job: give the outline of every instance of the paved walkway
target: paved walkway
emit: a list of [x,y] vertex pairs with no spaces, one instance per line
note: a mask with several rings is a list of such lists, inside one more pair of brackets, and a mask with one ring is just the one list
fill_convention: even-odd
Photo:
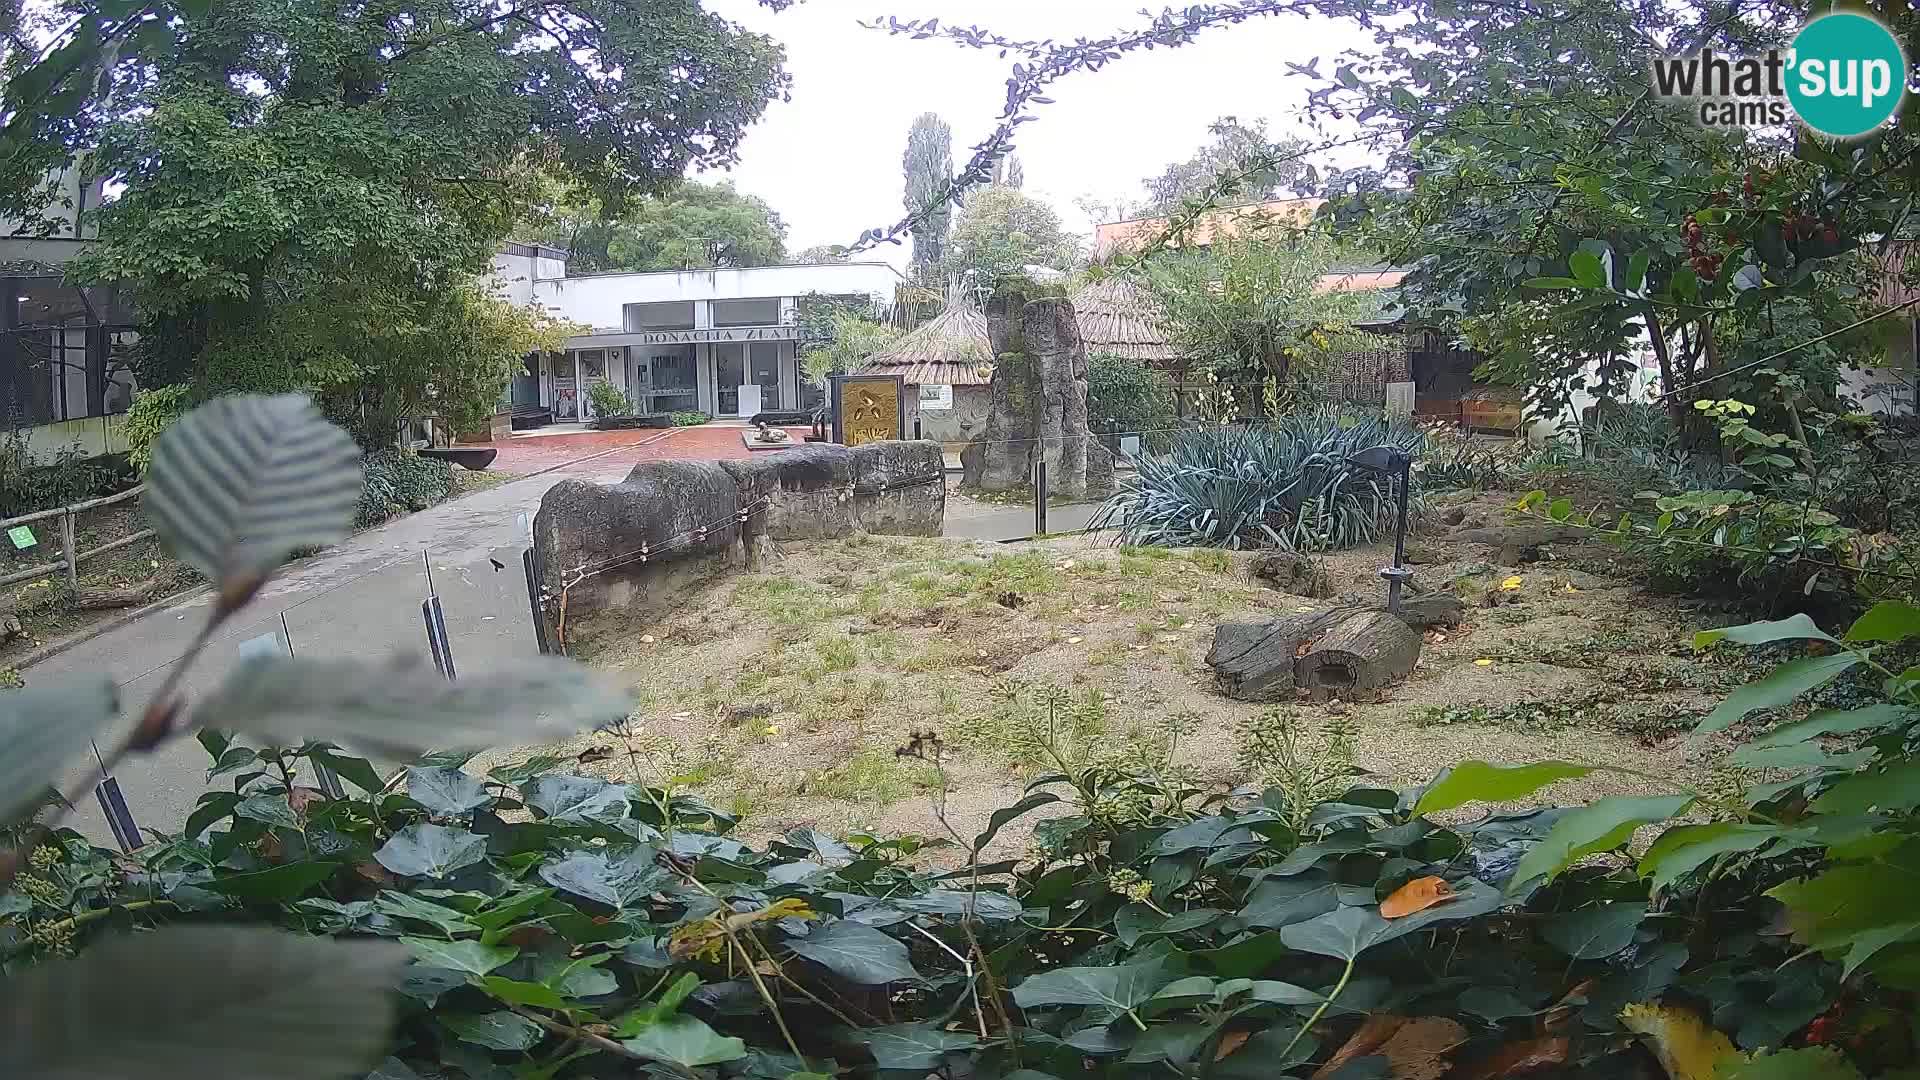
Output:
[[[594,457],[549,463],[541,475],[522,477],[356,535],[333,549],[287,568],[208,645],[185,686],[190,698],[204,695],[237,662],[242,647],[268,645],[306,655],[375,658],[401,651],[426,654],[420,603],[431,580],[442,601],[457,668],[476,671],[499,659],[535,652],[521,557],[532,515],[545,491],[565,478],[621,481],[634,462],[655,457],[695,456],[704,448],[726,450],[723,432],[745,457],[736,429],[678,429],[657,443],[640,440],[584,449]],[[34,683],[107,675],[119,684],[128,711],[136,712],[187,648],[206,618],[210,598],[203,594],[146,615],[33,666],[25,674]],[[205,787],[206,754],[191,739],[180,740],[156,755],[124,764],[116,773],[136,819],[145,828],[178,828]],[[1031,508],[954,500],[947,528],[949,536],[994,541],[1028,536],[1034,527]],[[75,814],[76,826],[102,844],[112,840],[95,803],[86,799]],[[1092,507],[1050,509],[1049,527],[1059,532],[1084,526]]]
[[[629,468],[641,460],[706,460],[745,459],[753,454],[742,441],[743,426],[718,423],[693,427],[517,436],[510,440],[493,444],[499,451],[491,469],[513,475],[531,475],[557,467],[569,468],[592,455],[603,455],[588,463],[611,461]],[[801,442],[811,428],[788,428],[794,442]]]

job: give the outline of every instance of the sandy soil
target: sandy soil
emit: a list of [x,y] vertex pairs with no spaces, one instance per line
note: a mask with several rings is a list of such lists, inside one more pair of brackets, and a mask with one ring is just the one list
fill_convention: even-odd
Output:
[[[1227,786],[1250,779],[1236,760],[1236,730],[1269,707],[1232,702],[1219,694],[1203,661],[1216,623],[1329,603],[1280,592],[1250,575],[1248,553],[1116,548],[1084,536],[1016,546],[905,538],[857,537],[846,541],[786,546],[764,572],[722,578],[646,629],[603,642],[585,658],[632,682],[643,704],[627,736],[603,732],[539,752],[586,756],[581,769],[620,779],[675,777],[716,805],[751,817],[746,830],[760,836],[807,824],[834,831],[941,834],[932,806],[938,775],[921,761],[894,755],[917,731],[939,731],[947,746],[947,822],[969,838],[1040,769],[1009,742],[994,696],[1013,682],[1057,686],[1096,708],[1095,741],[1118,746],[1171,713],[1193,713],[1198,721],[1176,758],[1205,784]],[[1720,747],[1680,737],[1739,674],[1691,655],[1686,643],[1703,623],[1682,606],[1625,583],[1570,567],[1601,562],[1557,547],[1547,561],[1500,568],[1493,548],[1421,537],[1412,549],[1422,587],[1453,588],[1474,602],[1464,625],[1429,635],[1420,663],[1408,681],[1360,701],[1277,706],[1315,739],[1332,720],[1353,725],[1357,765],[1392,787],[1424,782],[1445,766],[1468,758],[1516,762],[1550,758],[1627,767],[1656,777],[1708,771]],[[1320,557],[1338,596],[1379,601],[1388,550],[1364,549]],[[1656,789],[1656,782],[1610,773],[1560,785],[1546,793],[1554,802]],[[1496,520],[1509,495],[1457,499],[1471,517]],[[996,849],[1024,845],[1023,829],[1009,831]]]

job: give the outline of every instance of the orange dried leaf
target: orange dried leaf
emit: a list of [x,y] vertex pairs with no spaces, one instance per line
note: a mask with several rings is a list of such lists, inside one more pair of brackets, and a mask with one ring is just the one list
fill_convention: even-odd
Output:
[[1386,1040],[1409,1021],[1406,1017],[1392,1014],[1378,1013],[1369,1015],[1355,1032],[1313,1075],[1312,1080],[1323,1080],[1354,1059],[1374,1055]]
[[1435,875],[1415,879],[1404,884],[1383,900],[1380,906],[1380,915],[1387,920],[1409,916],[1455,897],[1455,892],[1445,880]]
[[1490,1056],[1475,1063],[1464,1071],[1453,1074],[1450,1080],[1496,1080],[1551,1066],[1564,1065],[1570,1055],[1571,1039],[1566,1036],[1546,1036],[1507,1044]]
[[1222,1037],[1214,1056],[1215,1061],[1221,1060],[1232,1054],[1248,1041],[1251,1031],[1227,1031]]

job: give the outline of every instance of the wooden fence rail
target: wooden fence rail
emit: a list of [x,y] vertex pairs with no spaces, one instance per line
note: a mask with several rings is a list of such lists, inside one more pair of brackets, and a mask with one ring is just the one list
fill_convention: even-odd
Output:
[[62,556],[60,560],[0,576],[0,587],[51,576],[65,571],[69,584],[77,584],[78,566],[84,561],[155,536],[154,530],[147,529],[85,551],[79,551],[76,544],[75,514],[116,504],[136,498],[144,492],[144,484],[127,491],[66,506],[37,512],[0,521],[0,532],[19,526],[59,518]]

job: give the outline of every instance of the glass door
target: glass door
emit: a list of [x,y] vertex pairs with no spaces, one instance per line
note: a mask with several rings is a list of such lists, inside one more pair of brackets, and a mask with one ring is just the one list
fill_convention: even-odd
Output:
[[716,414],[722,416],[738,416],[740,411],[739,387],[745,381],[746,367],[745,345],[739,343],[722,343],[714,345]]
[[577,353],[569,352],[555,356],[553,375],[553,417],[555,421],[576,421],[580,419],[579,404],[579,391],[577,377]]
[[646,410],[651,413],[692,412],[700,408],[693,344],[652,347],[648,362]]
[[760,386],[760,406],[762,410],[775,410],[784,408],[784,399],[781,393],[780,364],[780,345],[776,343],[753,343],[750,347],[750,377],[747,381]]

